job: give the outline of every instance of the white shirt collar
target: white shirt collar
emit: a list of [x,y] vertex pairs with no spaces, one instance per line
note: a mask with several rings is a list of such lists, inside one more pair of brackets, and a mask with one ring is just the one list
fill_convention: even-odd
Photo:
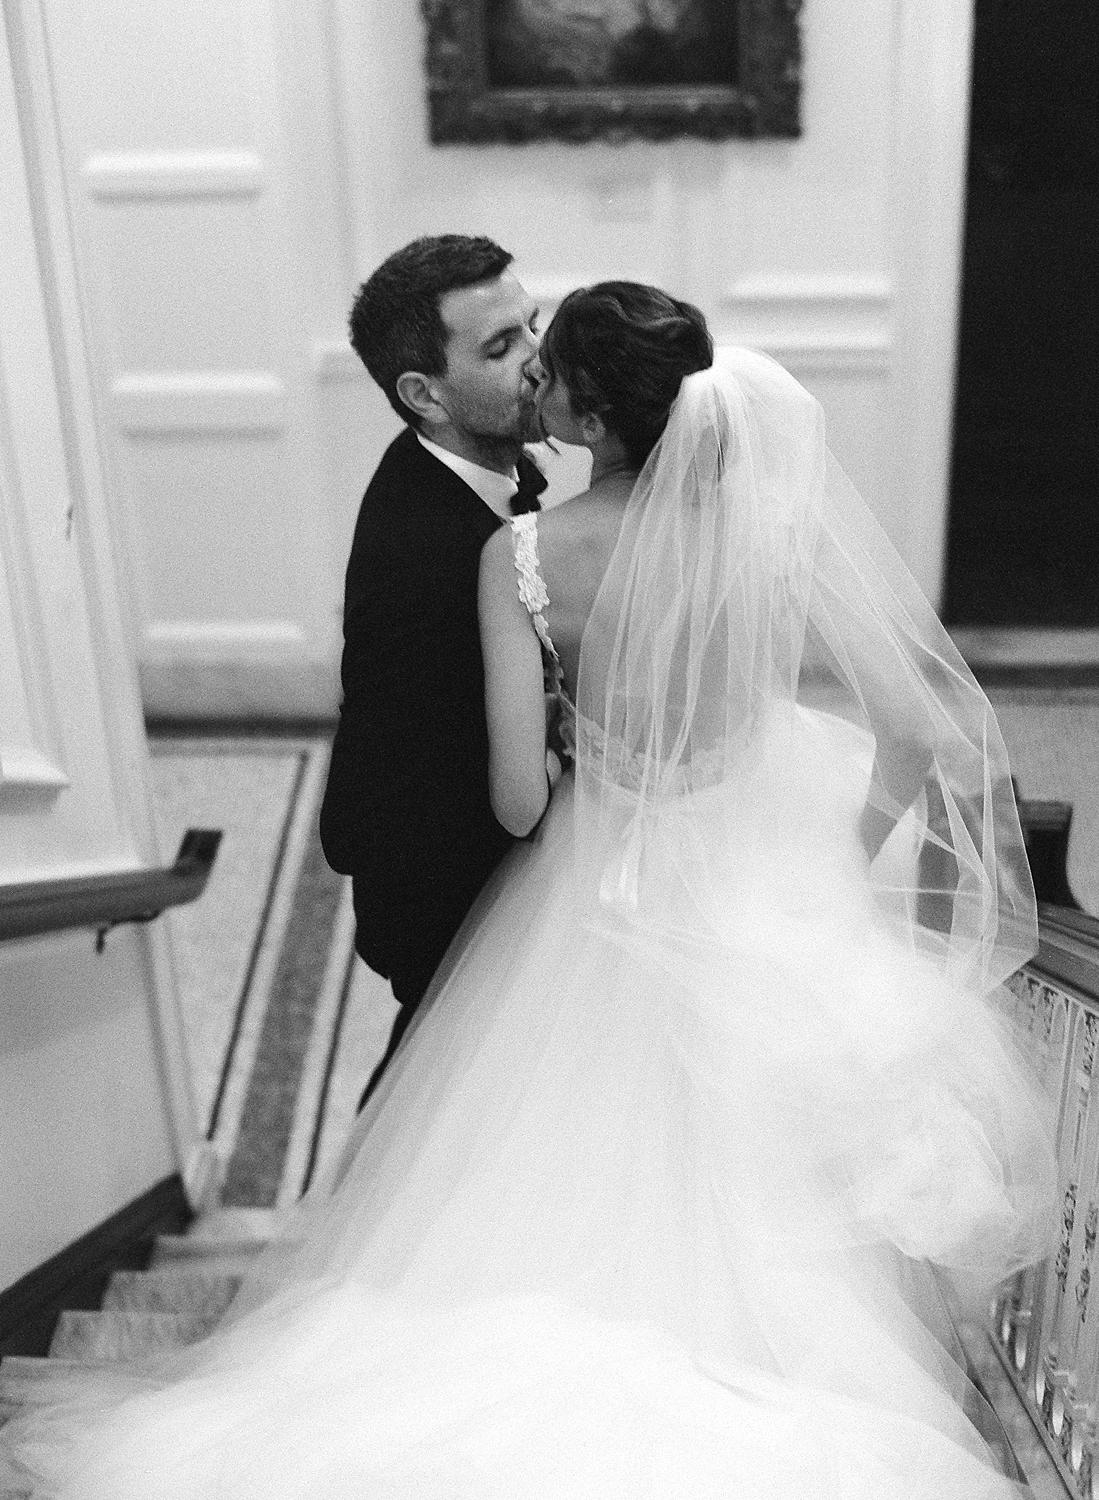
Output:
[[507,475],[491,470],[453,453],[430,440],[417,431],[416,436],[423,447],[448,467],[473,490],[495,514],[503,519],[509,519],[511,515],[510,502],[518,489],[518,474]]

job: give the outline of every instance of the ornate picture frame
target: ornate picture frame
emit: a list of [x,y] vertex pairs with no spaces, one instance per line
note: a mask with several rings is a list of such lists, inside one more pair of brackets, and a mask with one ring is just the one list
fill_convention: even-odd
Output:
[[427,29],[426,63],[430,137],[433,144],[648,139],[797,137],[800,133],[800,0],[602,0],[466,0],[421,0]]

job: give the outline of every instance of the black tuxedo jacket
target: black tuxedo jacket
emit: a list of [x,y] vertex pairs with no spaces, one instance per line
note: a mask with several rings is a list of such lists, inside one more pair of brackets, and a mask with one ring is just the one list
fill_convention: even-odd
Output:
[[423,447],[408,428],[389,446],[362,500],[346,575],[342,672],[343,699],[320,821],[322,847],[331,866],[353,877],[358,951],[371,968],[387,976],[437,962],[487,877],[513,841],[491,813],[488,784],[488,746],[477,603],[479,552],[500,521],[474,491]]

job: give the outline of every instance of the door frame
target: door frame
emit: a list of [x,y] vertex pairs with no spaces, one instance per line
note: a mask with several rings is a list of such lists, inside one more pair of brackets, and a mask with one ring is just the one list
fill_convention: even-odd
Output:
[[921,588],[937,610],[941,605],[944,582],[964,218],[973,17],[972,0],[894,0],[895,56],[892,223],[895,294],[893,345],[891,483],[901,502],[896,512],[909,518],[905,550]]

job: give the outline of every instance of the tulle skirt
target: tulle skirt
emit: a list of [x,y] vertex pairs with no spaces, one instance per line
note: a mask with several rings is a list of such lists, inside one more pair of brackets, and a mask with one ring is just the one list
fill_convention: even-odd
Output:
[[571,788],[565,781],[536,839],[509,856],[469,919],[382,1086],[355,1129],[336,1182],[320,1186],[289,1220],[286,1241],[263,1257],[218,1333],[170,1359],[125,1370],[80,1399],[8,1426],[6,1438],[46,1495],[75,1500],[302,1500],[317,1497],[681,1497],[960,1500],[1015,1494],[970,1420],[977,1407],[958,1362],[943,1293],[947,1274],[988,1283],[1045,1251],[1053,1222],[1050,1112],[993,1001],[955,988],[878,920],[859,862],[828,847],[775,854],[771,881],[729,870],[729,923],[706,965],[675,974],[660,953],[591,922],[577,906]]

